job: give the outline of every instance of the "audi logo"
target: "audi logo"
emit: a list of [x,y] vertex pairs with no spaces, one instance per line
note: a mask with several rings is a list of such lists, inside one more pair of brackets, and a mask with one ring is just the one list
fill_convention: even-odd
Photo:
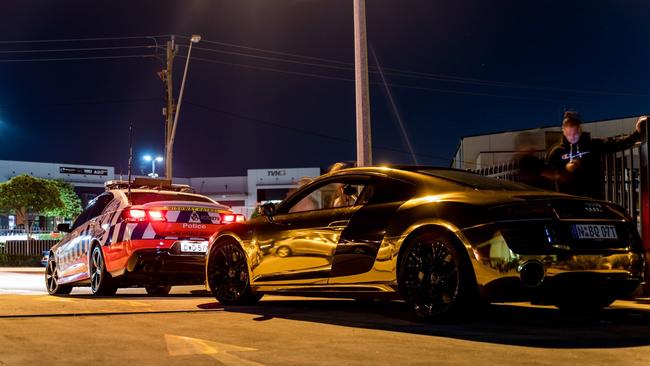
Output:
[[601,204],[597,203],[586,203],[585,206],[585,210],[589,212],[603,212],[603,208]]

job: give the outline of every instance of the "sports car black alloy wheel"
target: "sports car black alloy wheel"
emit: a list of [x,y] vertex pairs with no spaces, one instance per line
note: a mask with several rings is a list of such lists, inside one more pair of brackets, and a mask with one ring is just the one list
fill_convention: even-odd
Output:
[[227,305],[236,305],[251,304],[256,302],[263,296],[251,293],[249,280],[248,267],[245,254],[237,243],[233,241],[227,241],[219,245],[211,251],[208,267],[208,283],[211,290],[217,300],[221,303]]
[[45,273],[45,278],[47,289],[49,294],[54,295],[63,295],[71,293],[72,287],[70,286],[60,285],[57,283],[58,279],[58,269],[56,263],[52,255],[50,255],[48,261]]
[[94,295],[112,295],[116,293],[117,289],[111,281],[110,275],[106,270],[102,251],[100,246],[95,246],[92,251],[89,268],[90,272],[91,290]]
[[467,290],[466,278],[463,274],[467,271],[462,268],[462,260],[458,251],[447,236],[433,233],[425,233],[415,238],[408,243],[400,267],[399,285],[401,293],[406,301],[418,316],[432,320],[456,311]]

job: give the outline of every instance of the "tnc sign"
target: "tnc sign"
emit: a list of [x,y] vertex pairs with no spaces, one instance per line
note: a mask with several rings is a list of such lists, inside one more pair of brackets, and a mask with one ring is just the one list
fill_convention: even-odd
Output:
[[267,172],[267,176],[285,176],[286,174],[286,170],[268,170]]

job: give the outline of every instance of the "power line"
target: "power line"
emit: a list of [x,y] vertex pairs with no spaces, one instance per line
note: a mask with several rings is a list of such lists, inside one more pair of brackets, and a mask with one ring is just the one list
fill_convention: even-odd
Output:
[[[643,97],[650,97],[650,94],[646,94],[606,91],[568,88],[563,88],[526,84],[462,77],[451,75],[427,73],[388,67],[383,67],[384,74],[396,76],[427,79],[438,81],[488,86],[512,88],[538,90],[542,90],[575,93],[609,95]],[[318,61],[340,65],[344,65],[353,70],[354,64],[337,60],[303,55],[245,46],[229,43],[206,40],[201,40],[205,43],[237,48],[266,53]],[[329,65],[320,63],[309,63],[286,59],[264,56],[254,55],[236,52],[208,49],[202,48],[214,52],[226,53],[248,57],[260,58],[271,60],[328,68],[345,69],[345,67]],[[371,66],[372,72],[377,73],[379,72],[376,67]]]
[[64,107],[86,105],[122,104],[134,103],[153,102],[159,102],[162,100],[159,98],[142,98],[138,99],[121,99],[85,101],[76,101],[61,103],[29,104],[4,105],[0,105],[0,108],[5,109],[39,108],[58,107]]
[[31,62],[38,62],[61,61],[91,60],[112,59],[139,58],[156,58],[156,55],[132,55],[110,56],[82,57],[56,58],[45,58],[23,59],[0,59],[0,63],[4,63]]
[[[650,98],[650,94],[620,92],[553,87],[462,77],[451,75],[428,73],[388,67],[384,67],[383,71],[385,75],[410,78],[490,87],[509,88],[572,93]],[[325,58],[252,47],[231,43],[213,41],[204,39],[200,42],[225,47],[230,47],[250,51],[320,62],[307,62],[279,57],[274,57],[202,47],[193,47],[198,50],[273,61],[297,64],[307,66],[343,70],[354,70],[354,63]],[[57,39],[0,41],[0,44],[19,44],[77,42],[121,40],[150,39],[155,42],[155,46],[131,46],[57,49],[37,50],[10,50],[0,51],[1,54],[12,53],[67,52],[89,51],[153,47],[158,48],[158,38],[167,38],[173,35],[146,35],[142,36],[106,37]],[[33,59],[17,60],[0,60],[0,62],[21,62],[75,60],[90,59],[94,58],[60,58],[54,59],[48,58],[40,60]],[[460,94],[490,96],[496,94],[459,92]],[[378,74],[379,70],[371,65],[371,73]],[[418,87],[412,89],[426,90],[432,88]],[[190,39],[188,37],[176,34],[176,37]],[[178,45],[184,48],[188,46]],[[527,98],[533,101],[537,99]],[[513,98],[511,95],[506,98]],[[431,91],[441,91],[432,89]]]
[[[439,93],[443,93],[464,95],[483,96],[522,100],[540,101],[556,103],[565,102],[565,100],[557,100],[540,98],[505,95],[488,93],[461,91],[448,89],[441,89],[400,84],[389,83],[388,86],[399,88],[408,89],[427,91]],[[193,57],[191,59],[212,63],[245,68],[301,76],[332,80],[351,82],[355,82],[353,79],[312,73],[294,71],[260,66],[249,65],[215,60],[198,57]],[[381,83],[375,82],[371,82],[372,85],[384,85]],[[185,58],[185,55],[179,55],[180,58]]]
[[[284,52],[245,46],[229,43],[213,41],[202,39],[201,41],[202,43],[215,44],[230,47],[243,49],[261,52],[267,53],[287,56],[305,59],[321,61],[345,65],[350,65],[354,66],[354,63],[345,62],[337,60],[329,59],[322,58],[290,53]],[[177,37],[185,38],[189,39],[189,37],[181,36]]]
[[[251,117],[228,111],[207,106],[189,101],[185,103],[194,107],[210,111],[231,117],[232,118],[253,122],[259,124],[270,126],[302,134],[346,143],[355,144],[354,140],[317,132],[289,126],[284,124],[268,120]],[[411,153],[407,151],[390,147],[384,146],[373,145],[373,149],[389,151],[407,155],[411,155]],[[440,161],[450,162],[453,159],[443,157],[425,154],[417,153],[417,156]]]
[[33,43],[51,43],[70,42],[93,41],[119,40],[138,39],[152,39],[168,37],[172,35],[149,35],[145,36],[135,36],[113,37],[106,37],[84,38],[55,39],[31,40],[22,40],[4,41],[0,41],[0,44],[10,44]]
[[144,45],[142,46],[125,46],[103,47],[77,48],[55,49],[38,49],[16,50],[0,50],[0,54],[17,53],[38,53],[61,52],[68,52],[91,51],[97,51],[114,50],[129,49],[152,48],[161,48],[153,45]]
[[[304,65],[342,70],[353,71],[355,67],[341,66],[336,66],[318,63],[298,61],[274,57],[255,55],[239,52],[220,50],[213,49],[209,48],[205,48],[193,46],[193,49],[198,50],[217,53],[247,57],[267,60]],[[188,46],[182,45],[178,45],[183,48],[188,48]]]

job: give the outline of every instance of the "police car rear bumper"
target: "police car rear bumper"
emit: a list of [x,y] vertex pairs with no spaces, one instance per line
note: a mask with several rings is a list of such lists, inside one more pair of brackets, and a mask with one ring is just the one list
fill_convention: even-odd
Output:
[[121,281],[128,285],[198,285],[204,283],[205,254],[175,254],[168,249],[142,249],[133,253],[130,257],[127,263],[126,269]]

